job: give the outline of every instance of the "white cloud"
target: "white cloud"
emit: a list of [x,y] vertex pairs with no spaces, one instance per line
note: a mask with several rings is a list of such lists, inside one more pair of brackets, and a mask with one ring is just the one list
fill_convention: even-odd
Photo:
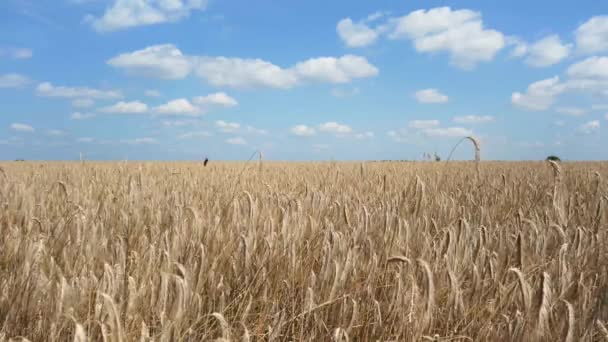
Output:
[[413,120],[408,123],[408,127],[410,128],[419,129],[424,129],[436,127],[440,125],[440,124],[439,120]]
[[355,137],[357,139],[361,139],[359,140],[366,139],[370,139],[374,138],[375,134],[374,133],[370,131],[366,131],[366,132],[356,134]]
[[153,90],[149,89],[144,91],[144,95],[150,97],[157,97],[161,96],[161,95],[160,91],[156,90]]
[[204,79],[213,86],[242,88],[249,87],[291,88],[297,85],[308,82],[346,83],[358,78],[365,78],[374,76],[378,74],[378,69],[369,63],[366,58],[352,55],[347,55],[340,57],[328,57],[312,58],[299,63],[289,68],[283,68],[262,59],[251,59],[202,56],[186,56],[173,45],[169,44],[151,46],[137,51],[119,55],[109,60],[108,64],[117,68],[125,69],[128,73],[163,79],[181,79],[186,77],[193,71],[199,77]]
[[178,139],[185,139],[200,138],[204,138],[212,136],[212,135],[210,132],[206,131],[196,131],[194,132],[188,132],[177,136]]
[[137,101],[127,102],[121,101],[113,105],[100,109],[101,112],[109,113],[124,114],[140,114],[148,112],[148,106],[144,103]]
[[80,99],[76,99],[71,102],[72,106],[76,108],[86,108],[91,107],[96,103],[91,99],[86,98],[82,98]]
[[568,57],[572,48],[572,44],[563,44],[558,35],[550,35],[534,43],[527,49],[528,55],[525,61],[529,65],[537,67],[545,67],[553,65]]
[[498,51],[506,45],[506,39],[502,33],[494,30],[484,28],[481,13],[466,9],[460,10],[453,10],[449,7],[441,7],[427,10],[420,10],[414,11],[404,16],[390,19],[389,23],[392,27],[389,33],[389,38],[394,39],[408,38],[412,40],[417,51],[431,53],[445,51],[449,53],[453,64],[464,69],[471,69],[478,63],[492,60]]
[[158,143],[157,139],[148,137],[144,137],[142,138],[128,139],[124,139],[120,141],[122,143],[132,145],[137,145],[154,144]]
[[535,82],[530,85],[525,93],[515,92],[512,95],[512,104],[529,110],[538,111],[548,110],[556,101],[559,96],[566,93],[573,93],[577,92],[586,94],[603,96],[608,94],[608,58],[591,57],[568,68],[567,73],[570,77],[562,82],[558,76]]
[[384,17],[390,14],[388,11],[377,11],[367,16],[363,21],[363,22],[368,23],[375,21]]
[[347,46],[352,47],[363,47],[372,44],[378,37],[378,32],[372,29],[363,23],[354,23],[350,18],[346,18],[339,21],[336,28],[339,36],[344,42]]
[[47,130],[47,134],[51,136],[58,137],[63,136],[65,134],[64,132],[60,130],[53,129],[48,131]]
[[472,131],[468,129],[460,127],[448,127],[446,128],[428,128],[423,130],[423,133],[428,136],[435,137],[463,137],[472,135]]
[[290,128],[290,132],[294,135],[299,136],[312,136],[316,134],[316,132],[314,128],[304,125],[297,125]]
[[327,57],[313,58],[303,62],[297,63],[294,68],[295,73],[302,79],[330,83],[347,83],[356,78],[365,78],[375,76],[379,73],[378,69],[369,63],[366,58],[353,55],[346,55],[338,58],[332,57]]
[[494,120],[494,117],[486,115],[485,116],[467,115],[466,116],[462,116],[454,117],[453,120],[455,123],[466,124],[478,124],[490,122]]
[[84,120],[94,118],[96,115],[93,113],[89,113],[73,112],[70,118],[73,120]]
[[170,80],[182,79],[188,76],[193,69],[193,59],[183,55],[181,51],[171,44],[163,44],[149,47],[129,53],[124,53],[112,58],[106,62],[113,67],[124,69],[131,74]]
[[580,26],[578,28],[575,33],[577,48],[583,53],[596,53],[608,51],[608,18],[607,14],[602,16],[596,16],[591,18]]
[[29,84],[30,80],[25,76],[18,74],[14,73],[10,73],[8,74],[0,75],[0,88],[22,88],[27,85]]
[[91,23],[92,27],[99,32],[107,32],[121,30],[133,27],[158,24],[178,21],[189,16],[192,11],[200,10],[204,10],[206,6],[206,0],[114,0],[113,5],[107,8],[102,17],[96,17],[89,15],[84,19]]
[[236,131],[241,128],[239,123],[232,122],[228,122],[221,120],[219,120],[215,122],[216,127],[221,131],[225,133],[231,133]]
[[153,109],[155,113],[167,115],[175,115],[194,116],[198,116],[202,114],[202,110],[192,104],[185,98],[180,98],[168,102]]
[[242,87],[248,87],[261,86],[273,88],[290,88],[294,86],[298,83],[298,78],[291,70],[284,69],[269,62],[259,59],[249,59],[218,57],[200,57],[196,72],[198,76],[207,80],[210,84],[215,86]]
[[332,134],[341,135],[348,134],[352,132],[352,128],[346,125],[340,124],[336,122],[327,122],[319,125],[319,130],[323,132],[332,133]]
[[26,124],[20,123],[14,123],[10,125],[10,129],[17,132],[33,132],[36,130],[31,126]]
[[513,50],[511,52],[510,56],[515,57],[521,57],[525,56],[528,52],[529,48],[528,44],[518,38],[513,37],[509,37],[511,38],[508,38],[509,42],[509,44],[514,46]]
[[90,137],[82,137],[77,139],[77,142],[84,143],[90,143],[94,141],[94,139]]
[[561,127],[565,126],[566,122],[565,124],[565,121],[561,120],[556,120],[554,123],[555,126]]
[[241,137],[232,137],[234,138],[229,138],[224,141],[227,143],[233,145],[245,145],[247,144],[245,140]]
[[438,90],[433,88],[426,89],[420,90],[415,93],[415,97],[418,102],[427,104],[436,103],[444,103],[448,102],[449,98]]
[[599,120],[593,120],[579,126],[577,131],[583,134],[591,134],[599,130],[600,128],[600,124]]
[[33,53],[31,49],[25,48],[8,47],[4,48],[0,48],[0,57],[5,56],[15,59],[28,59],[32,57]]
[[607,120],[608,120],[608,114],[607,112],[604,116],[604,119]]
[[547,110],[555,101],[557,96],[565,91],[566,87],[560,83],[560,77],[556,76],[551,78],[535,82],[528,86],[526,93],[514,92],[511,99],[513,104],[522,108],[536,111]]
[[568,68],[567,73],[570,77],[579,78],[608,78],[608,57],[600,57],[594,56],[572,65]]
[[85,87],[75,87],[55,86],[48,82],[42,82],[37,87],[37,94],[40,96],[52,97],[75,98],[105,99],[113,99],[122,98],[122,94],[118,91],[114,90],[102,90]]
[[581,116],[585,114],[586,112],[585,110],[581,108],[569,107],[559,107],[555,109],[558,113],[571,116]]
[[247,132],[252,134],[259,135],[267,135],[268,133],[268,131],[263,129],[261,129],[251,126],[247,126],[246,128]]
[[193,100],[194,103],[202,106],[211,105],[216,105],[226,107],[230,107],[237,106],[238,102],[233,98],[223,92],[219,92],[203,96],[195,97]]

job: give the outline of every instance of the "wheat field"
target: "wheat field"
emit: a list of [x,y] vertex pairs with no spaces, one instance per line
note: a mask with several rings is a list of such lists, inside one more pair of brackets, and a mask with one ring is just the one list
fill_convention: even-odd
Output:
[[247,163],[213,162],[206,167],[199,163],[107,162],[62,163],[8,162],[0,163],[0,341],[454,341],[608,341],[608,163],[484,162],[346,162],[292,163],[255,161]]

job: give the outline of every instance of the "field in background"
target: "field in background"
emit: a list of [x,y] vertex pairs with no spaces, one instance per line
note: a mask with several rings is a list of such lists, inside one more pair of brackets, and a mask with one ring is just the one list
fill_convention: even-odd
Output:
[[369,163],[256,163],[210,163],[208,167],[193,163],[44,163],[32,162],[0,164],[0,341],[21,336],[33,341],[55,340],[164,341],[250,340],[337,341],[598,341],[608,338],[608,163],[563,163],[559,169],[548,163],[482,162],[478,171],[472,162]]

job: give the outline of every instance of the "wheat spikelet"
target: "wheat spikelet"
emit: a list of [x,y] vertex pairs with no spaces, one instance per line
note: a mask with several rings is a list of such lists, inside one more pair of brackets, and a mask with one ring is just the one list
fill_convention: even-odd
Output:
[[466,139],[468,139],[473,144],[475,151],[475,161],[478,162],[480,161],[480,151],[481,151],[480,147],[480,143],[478,139],[472,136],[467,136]]
[[552,293],[550,276],[545,272],[543,272],[542,277],[540,290],[538,296],[540,301],[537,316],[537,325],[536,332],[539,337],[544,337],[549,330],[549,319],[551,308]]
[[598,320],[595,321],[596,327],[597,329],[603,338],[604,341],[608,342],[608,330],[602,321]]
[[566,336],[564,341],[567,342],[574,342],[575,340],[574,336],[575,332],[575,325],[576,323],[574,307],[567,301],[562,299],[562,302],[566,305],[568,313],[568,327]]
[[523,274],[519,269],[515,268],[510,268],[509,271],[515,273],[517,277],[519,282],[519,286],[522,300],[524,304],[524,307],[527,311],[530,307],[531,303],[530,293],[530,289],[528,284]]
[[215,318],[218,322],[219,323],[222,335],[222,338],[229,341],[231,333],[229,324],[221,313],[216,312],[211,314],[211,316]]
[[432,272],[428,263],[424,260],[420,258],[416,260],[419,266],[421,267],[426,278],[426,295],[425,320],[426,324],[431,324],[431,320],[433,316],[434,305],[435,301],[435,290],[433,276]]

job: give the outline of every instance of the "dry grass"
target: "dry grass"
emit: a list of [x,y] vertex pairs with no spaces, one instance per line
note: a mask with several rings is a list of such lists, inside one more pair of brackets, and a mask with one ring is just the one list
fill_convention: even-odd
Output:
[[480,175],[476,163],[263,163],[212,163],[207,167],[186,163],[3,163],[0,178],[0,340],[65,341],[107,340],[112,341],[292,340],[299,341],[600,341],[608,338],[608,241],[606,180],[608,164],[600,163],[516,163],[482,162]]

